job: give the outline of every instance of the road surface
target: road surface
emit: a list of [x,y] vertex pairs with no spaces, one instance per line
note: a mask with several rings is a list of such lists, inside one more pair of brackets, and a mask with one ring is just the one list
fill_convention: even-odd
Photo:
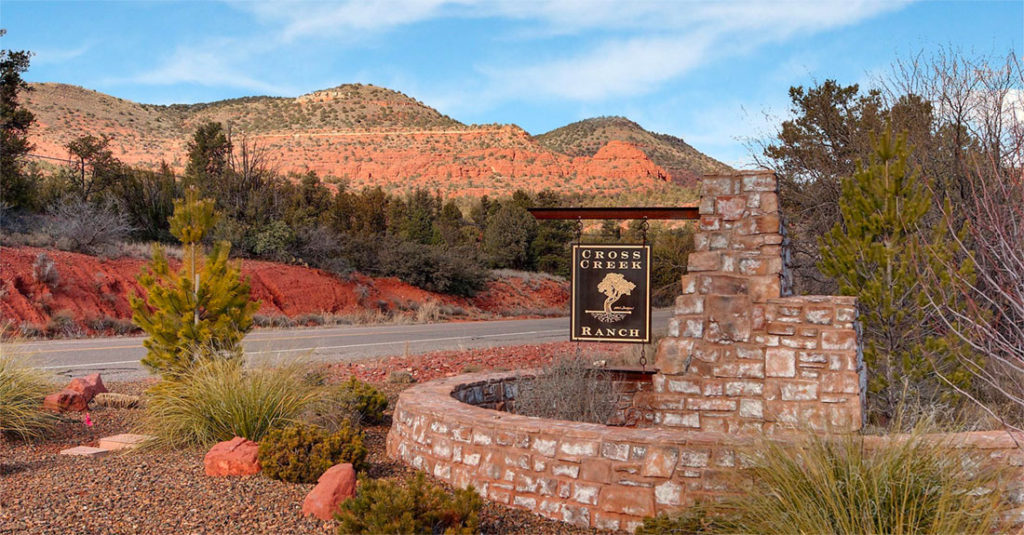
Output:
[[[568,317],[557,318],[441,323],[410,325],[372,325],[285,329],[263,329],[254,331],[245,337],[243,346],[250,361],[302,358],[314,362],[340,362],[395,355],[414,355],[443,350],[546,343],[568,340]],[[118,380],[136,379],[149,375],[139,361],[145,354],[142,337],[110,337],[90,339],[41,341],[21,344],[21,350],[33,356],[35,364],[56,374],[70,377],[99,372],[107,379]],[[672,309],[655,309],[652,320],[652,329],[656,333],[665,331]]]

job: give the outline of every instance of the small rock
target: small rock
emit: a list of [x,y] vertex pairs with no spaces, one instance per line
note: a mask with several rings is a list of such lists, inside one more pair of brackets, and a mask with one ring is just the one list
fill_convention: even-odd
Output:
[[302,510],[303,515],[313,515],[322,520],[327,521],[332,520],[335,512],[337,512],[339,504],[355,495],[356,483],[356,475],[352,464],[345,463],[332,466],[320,476],[317,484],[304,499]]
[[59,412],[64,411],[85,411],[89,403],[80,392],[69,389],[65,389],[49,395],[44,398],[43,407],[45,409]]
[[103,383],[99,373],[95,373],[79,378],[73,378],[69,384],[64,388],[81,393],[87,403],[91,401],[96,394],[109,392]]
[[254,442],[241,437],[236,437],[230,440],[218,443],[207,453],[204,459],[205,473],[210,476],[225,476],[257,474],[261,469],[257,458],[258,444]]
[[413,376],[409,371],[402,371],[392,371],[388,376],[388,382],[396,384],[410,384],[416,381]]

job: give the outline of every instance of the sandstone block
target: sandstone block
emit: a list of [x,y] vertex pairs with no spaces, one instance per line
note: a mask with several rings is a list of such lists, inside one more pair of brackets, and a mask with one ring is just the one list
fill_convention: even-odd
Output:
[[685,315],[702,314],[704,311],[704,296],[693,294],[677,296],[675,304],[675,314],[680,315]]
[[323,473],[318,479],[318,483],[307,495],[303,501],[302,510],[303,515],[312,515],[324,521],[330,521],[341,503],[355,495],[356,489],[356,474],[352,465],[348,463],[333,466]]
[[90,402],[96,394],[109,392],[103,383],[99,373],[95,373],[79,378],[72,379],[66,388],[80,393],[84,398],[86,403]]
[[86,446],[79,446],[66,449],[60,451],[61,455],[77,456],[92,457],[99,457],[108,454],[111,450]]
[[716,208],[717,214],[727,221],[733,221],[742,218],[747,206],[747,200],[746,196],[740,195],[738,196],[721,196],[716,199]]
[[765,355],[765,375],[768,377],[795,377],[796,373],[795,353],[793,350],[778,348],[767,348]]
[[149,435],[131,434],[120,434],[99,439],[99,447],[112,451],[131,449],[137,448],[148,440],[155,438]]
[[43,407],[45,409],[59,412],[66,411],[83,411],[87,409],[88,403],[84,396],[80,392],[69,389],[64,389],[56,393],[48,395],[44,398]]
[[257,456],[258,444],[254,442],[241,437],[236,437],[230,440],[218,443],[207,453],[204,459],[205,473],[210,476],[227,476],[250,475],[257,473],[261,470]]
[[601,509],[607,512],[619,513],[645,517],[654,515],[654,495],[653,488],[628,488],[619,486],[617,487],[604,487],[601,492],[599,501]]
[[641,474],[646,477],[652,477],[667,478],[671,477],[679,457],[679,453],[677,448],[667,447],[653,447],[648,449],[642,469]]
[[721,269],[722,263],[722,253],[718,251],[706,251],[704,252],[694,252],[689,255],[687,266],[688,272],[709,271],[715,271]]

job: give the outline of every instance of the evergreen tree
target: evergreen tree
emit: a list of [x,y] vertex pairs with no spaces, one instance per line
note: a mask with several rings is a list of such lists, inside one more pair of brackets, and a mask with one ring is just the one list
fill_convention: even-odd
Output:
[[239,266],[229,263],[230,243],[218,242],[205,258],[200,260],[201,242],[213,226],[217,217],[212,200],[200,200],[197,189],[191,187],[183,200],[175,201],[170,231],[184,245],[185,253],[181,268],[173,274],[162,247],[155,244],[152,261],[145,272],[140,275],[139,282],[146,291],[146,299],[132,293],[130,300],[135,324],[150,336],[143,342],[148,351],[142,362],[148,368],[168,377],[179,376],[195,362],[210,358],[233,358],[241,356],[241,340],[251,328],[253,315],[259,304],[250,300],[249,284],[242,279]]
[[437,232],[440,236],[443,243],[450,247],[459,245],[466,241],[463,230],[465,223],[462,213],[454,201],[449,200],[443,206],[438,216],[436,227]]
[[852,177],[843,181],[839,203],[841,219],[821,241],[822,252],[821,271],[837,281],[841,294],[857,296],[865,345],[864,358],[868,371],[870,408],[874,416],[891,417],[900,403],[902,393],[911,387],[914,394],[929,397],[941,389],[935,370],[957,380],[966,380],[967,376],[957,370],[956,348],[944,343],[942,334],[935,329],[923,296],[925,289],[935,285],[948,284],[948,280],[925,280],[918,268],[945,258],[944,250],[952,240],[941,231],[945,227],[937,224],[929,241],[923,229],[932,201],[927,182],[908,166],[909,151],[905,135],[895,137],[888,130],[876,140],[874,151],[866,165],[860,165]]
[[68,177],[70,182],[71,190],[83,201],[91,201],[94,194],[100,193],[115,183],[120,182],[123,165],[118,159],[114,157],[109,147],[110,137],[106,135],[97,136],[89,135],[83,135],[69,142],[64,146],[73,159]]
[[[0,51],[0,203],[12,207],[23,207],[32,202],[32,182],[23,171],[21,158],[31,150],[32,146],[28,140],[28,131],[35,119],[32,113],[20,105],[18,98],[19,92],[31,89],[20,76],[29,66],[31,53],[26,51],[14,51],[5,49]],[[7,31],[0,29],[0,37]]]
[[534,260],[531,254],[531,245],[537,235],[537,224],[533,216],[520,206],[508,202],[489,220],[484,233],[483,250],[489,256],[494,268],[531,269]]
[[217,183],[230,168],[230,158],[232,146],[220,123],[211,121],[197,127],[192,139],[187,143],[188,155],[188,162],[185,169],[184,182],[185,186],[197,186],[203,195],[214,195],[217,188]]

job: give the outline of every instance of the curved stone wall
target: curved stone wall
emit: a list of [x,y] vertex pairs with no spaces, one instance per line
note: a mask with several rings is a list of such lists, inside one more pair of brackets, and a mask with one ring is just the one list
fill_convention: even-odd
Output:
[[[755,437],[664,427],[631,428],[548,420],[518,415],[472,405],[497,406],[514,396],[513,372],[465,375],[428,382],[402,391],[394,411],[392,428],[387,437],[387,455],[463,489],[471,485],[486,499],[580,526],[632,531],[645,517],[686,508],[696,502],[719,498],[748,489],[750,481],[740,475],[740,452],[755,441]],[[1007,432],[994,431],[959,434],[951,438],[965,453],[1020,468],[1024,461],[1024,455]],[[1019,485],[1011,490],[1018,505],[1013,522],[1018,526],[1024,524],[1023,496]],[[866,447],[884,447],[886,437],[867,437]],[[1024,483],[1024,469],[1019,480]]]

